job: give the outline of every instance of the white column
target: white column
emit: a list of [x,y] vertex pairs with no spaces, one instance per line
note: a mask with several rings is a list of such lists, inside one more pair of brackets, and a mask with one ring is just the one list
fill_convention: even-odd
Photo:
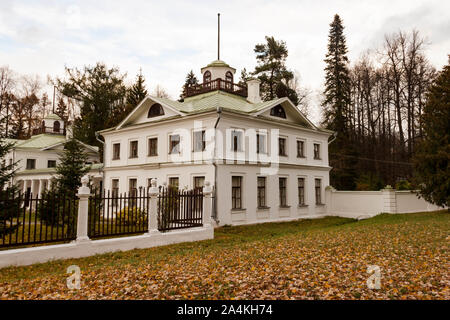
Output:
[[396,213],[396,199],[395,190],[389,185],[388,185],[383,189],[381,190],[382,194],[382,202],[383,212],[386,213]]
[[202,217],[203,227],[208,228],[212,227],[211,226],[212,205],[212,188],[209,181],[205,181],[205,184],[203,188],[203,210]]
[[145,235],[160,234],[160,231],[158,229],[158,219],[157,221],[158,211],[157,213],[158,207],[157,202],[158,200],[159,190],[156,185],[156,179],[153,178],[151,181],[151,186],[149,189],[149,197],[150,197],[148,209],[148,233]]
[[78,215],[77,226],[77,235],[76,242],[89,242],[90,240],[88,236],[88,204],[90,195],[90,189],[88,186],[89,179],[86,175],[81,178],[82,186],[78,190],[77,196],[79,197]]

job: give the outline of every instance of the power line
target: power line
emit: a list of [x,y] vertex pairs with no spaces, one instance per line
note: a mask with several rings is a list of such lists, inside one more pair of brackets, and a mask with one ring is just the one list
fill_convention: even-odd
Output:
[[391,161],[387,160],[374,159],[362,157],[347,155],[332,153],[329,154],[331,155],[350,158],[355,158],[359,160],[365,160],[369,161],[386,163],[395,164],[399,164],[413,166],[413,164],[408,162]]

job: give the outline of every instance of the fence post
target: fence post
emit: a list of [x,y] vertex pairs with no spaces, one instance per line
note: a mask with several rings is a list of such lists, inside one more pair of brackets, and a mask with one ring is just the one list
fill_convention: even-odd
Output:
[[331,186],[327,186],[325,189],[325,196],[326,214],[328,215],[332,214],[333,202],[333,194],[336,190]]
[[89,185],[88,187],[89,177],[86,175],[81,178],[82,187],[79,187],[77,195],[79,199],[78,209],[77,230],[77,235],[76,242],[83,242],[90,241],[88,234],[88,218],[89,198],[91,195]]
[[145,235],[160,234],[160,232],[158,229],[158,200],[159,190],[157,186],[156,185],[156,179],[152,178],[154,179],[151,179],[151,186],[149,190],[149,194],[150,200],[148,214],[148,233]]
[[203,188],[203,208],[202,219],[203,227],[207,227],[210,228],[211,226],[212,205],[212,188],[209,181],[205,181],[205,184]]
[[396,213],[396,199],[395,190],[389,185],[388,185],[383,189],[381,190],[382,194],[382,202],[383,212],[388,213]]

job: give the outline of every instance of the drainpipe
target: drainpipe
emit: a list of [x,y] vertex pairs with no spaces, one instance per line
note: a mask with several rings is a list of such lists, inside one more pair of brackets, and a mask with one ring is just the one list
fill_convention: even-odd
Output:
[[213,157],[214,175],[214,213],[213,218],[218,225],[219,222],[217,219],[217,194],[216,190],[217,182],[217,164],[215,163],[216,159],[216,150],[217,146],[216,141],[216,129],[220,120],[222,111],[222,107],[218,107],[217,110],[217,115],[218,113],[217,119],[214,126],[215,133],[214,140],[214,153]]

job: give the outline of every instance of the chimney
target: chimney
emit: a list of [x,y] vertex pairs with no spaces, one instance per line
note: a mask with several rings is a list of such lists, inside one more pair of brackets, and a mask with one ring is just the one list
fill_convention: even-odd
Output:
[[247,83],[247,91],[248,93],[247,100],[252,103],[259,103],[261,102],[260,91],[260,81],[261,80],[252,78],[253,79],[248,80]]

